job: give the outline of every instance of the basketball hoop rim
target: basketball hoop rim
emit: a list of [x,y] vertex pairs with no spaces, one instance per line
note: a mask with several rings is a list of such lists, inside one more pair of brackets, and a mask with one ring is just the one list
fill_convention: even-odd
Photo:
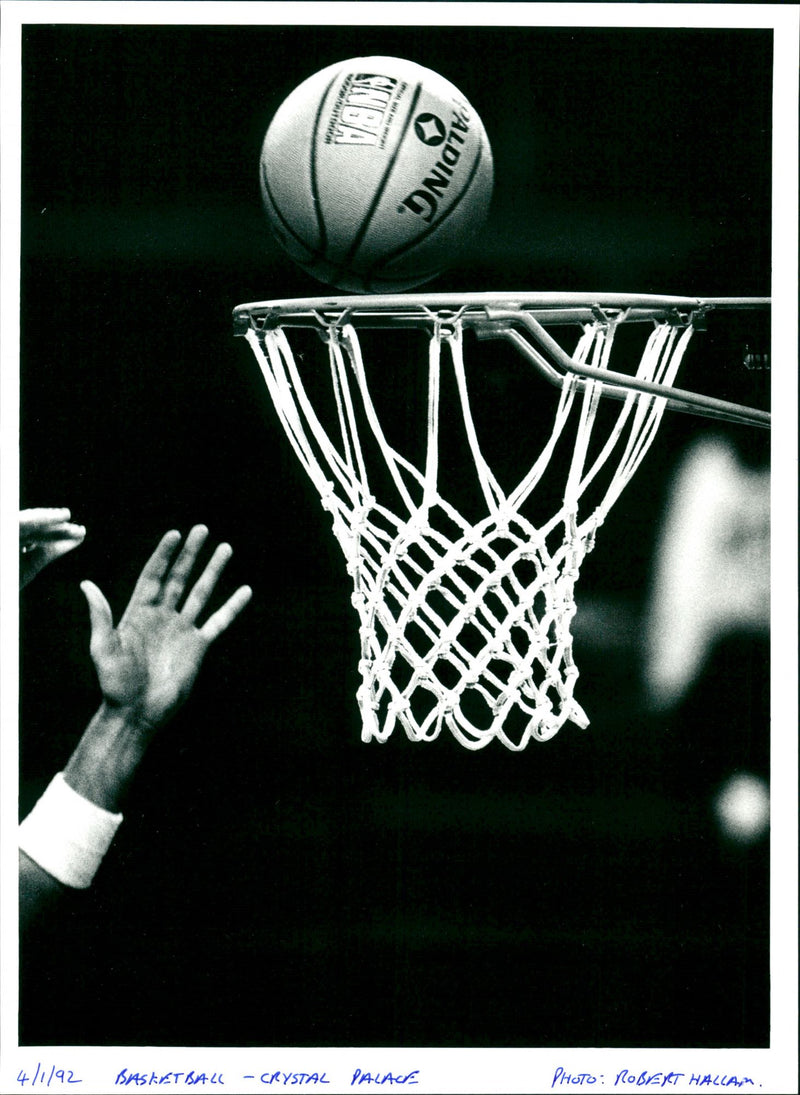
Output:
[[[585,312],[589,322],[599,312],[633,313],[625,319],[676,318],[717,310],[768,309],[771,304],[771,297],[693,297],[651,294],[572,292],[545,292],[539,293],[504,291],[493,292],[346,295],[280,299],[242,304],[233,309],[234,335],[244,335],[254,322],[313,325],[323,317],[341,317],[338,322],[381,320],[388,325],[433,317],[442,310],[450,310],[468,320],[498,310],[540,311],[552,322],[559,313]],[[565,322],[577,321],[577,317],[570,316]],[[637,317],[636,312],[648,313]]]
[[598,369],[576,361],[544,329],[548,326],[603,322],[609,324],[653,322],[683,328],[703,326],[705,316],[712,311],[767,310],[772,303],[769,297],[690,297],[619,293],[502,292],[498,293],[384,294],[298,298],[241,304],[233,310],[234,335],[260,334],[273,328],[310,327],[323,331],[351,325],[358,328],[411,327],[436,329],[451,323],[475,330],[480,338],[502,338],[510,342],[549,383],[559,386],[569,373],[578,378],[579,385],[600,381],[603,394],[619,399],[631,391],[664,399],[670,409],[741,424],[770,428],[771,417],[769,412],[658,383],[640,380],[625,374]]

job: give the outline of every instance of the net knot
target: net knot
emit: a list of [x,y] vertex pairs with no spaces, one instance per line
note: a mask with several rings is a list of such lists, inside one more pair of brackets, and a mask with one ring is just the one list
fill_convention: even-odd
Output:
[[461,326],[460,319],[463,309],[463,307],[456,312],[451,314],[445,312],[437,314],[434,323],[434,338],[438,343],[447,340],[453,340],[457,341],[460,337]]
[[[358,669],[361,674],[365,674],[371,671],[373,663],[371,658],[363,657],[358,662]],[[367,630],[364,626],[360,630],[363,638],[363,633]]]

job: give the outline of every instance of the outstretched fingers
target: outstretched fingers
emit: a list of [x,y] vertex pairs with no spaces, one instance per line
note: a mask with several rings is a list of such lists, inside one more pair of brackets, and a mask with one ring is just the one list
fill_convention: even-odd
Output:
[[238,589],[224,605],[209,618],[200,630],[200,634],[207,643],[211,643],[223,632],[227,629],[249,602],[252,597],[252,589],[248,586],[243,586]]
[[161,596],[162,584],[177,546],[181,538],[180,532],[172,530],[164,535],[158,545],[141,572],[130,600],[129,608],[138,604],[152,604],[157,602]]
[[86,530],[83,526],[70,522],[70,509],[32,509],[19,512],[19,538],[20,554],[25,557],[20,576],[29,580],[47,564],[81,544],[85,538]]
[[182,549],[170,571],[165,583],[163,595],[163,603],[169,607],[175,607],[178,603],[184,592],[186,585],[199,553],[208,535],[208,528],[204,525],[196,525],[189,531]]
[[182,617],[193,623],[203,610],[212,594],[223,570],[233,553],[229,544],[223,543],[218,545],[188,596],[181,612]]
[[[175,553],[182,536],[175,529],[165,534],[142,571],[125,615],[142,605],[159,606],[176,610],[183,595],[199,553],[208,535],[208,527],[196,524],[190,531],[176,559]],[[211,598],[223,569],[232,555],[232,549],[228,543],[218,545],[187,597],[180,611],[180,616],[189,624],[194,625]],[[244,585],[197,630],[205,642],[210,643],[228,627],[251,599],[252,590]]]
[[86,533],[85,527],[69,521],[58,521],[42,523],[20,520],[20,542],[21,546],[32,543],[40,544],[64,540],[82,541]]
[[[233,554],[231,546],[226,542],[217,546],[202,573],[188,595],[181,611],[181,616],[188,622],[194,624],[207,605],[216,587],[221,574]],[[252,598],[252,591],[248,585],[238,589],[220,609],[213,613],[199,630],[201,636],[206,643],[210,643],[226,630]]]
[[33,508],[20,511],[19,522],[21,536],[28,534],[38,536],[42,536],[54,527],[69,522],[71,517],[71,510],[65,508]]

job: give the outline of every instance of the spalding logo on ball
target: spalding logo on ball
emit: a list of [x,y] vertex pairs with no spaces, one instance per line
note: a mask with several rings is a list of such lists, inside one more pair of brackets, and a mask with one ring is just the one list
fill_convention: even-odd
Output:
[[482,123],[463,95],[443,77],[413,62],[387,56],[352,59],[323,69],[299,85],[279,107],[264,138],[260,167],[261,193],[273,233],[292,259],[317,279],[342,289],[360,292],[393,292],[424,284],[450,265],[487,217],[493,182],[492,154]]

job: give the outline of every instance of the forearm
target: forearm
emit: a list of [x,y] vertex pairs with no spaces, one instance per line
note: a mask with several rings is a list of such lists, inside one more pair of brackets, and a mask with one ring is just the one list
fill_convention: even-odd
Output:
[[19,873],[21,925],[23,929],[59,905],[65,894],[88,887],[122,819],[118,811],[146,749],[153,730],[129,712],[103,703],[83,734],[64,771],[57,776],[20,827],[20,852]]
[[105,810],[118,812],[155,730],[129,711],[103,703],[87,727],[64,770],[65,781],[78,794]]

